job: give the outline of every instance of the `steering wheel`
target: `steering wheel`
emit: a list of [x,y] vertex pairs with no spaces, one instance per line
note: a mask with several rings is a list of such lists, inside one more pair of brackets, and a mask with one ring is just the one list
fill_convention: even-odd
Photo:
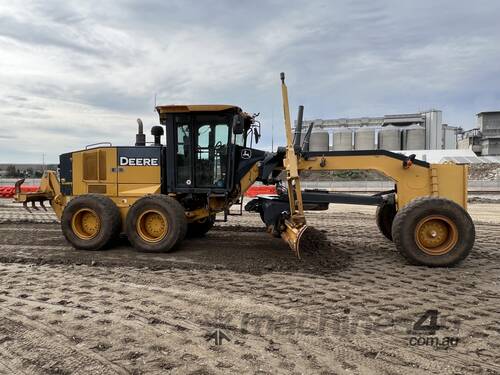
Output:
[[215,144],[214,148],[217,152],[218,151],[223,147],[224,147],[224,146],[221,141],[219,141]]

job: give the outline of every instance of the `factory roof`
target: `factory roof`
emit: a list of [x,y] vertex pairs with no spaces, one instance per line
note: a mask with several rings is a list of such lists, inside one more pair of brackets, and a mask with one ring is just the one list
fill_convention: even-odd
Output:
[[[477,156],[472,150],[468,149],[436,149],[432,150],[410,150],[394,151],[397,152],[402,153],[408,156],[415,153],[417,159],[423,160],[429,163],[443,163],[447,161],[456,162],[453,160],[461,160],[461,163],[455,162],[458,164],[466,164],[480,161],[474,161]],[[466,161],[468,159],[471,161]]]
[[442,163],[451,162],[457,164],[481,164],[500,163],[500,156],[477,156],[471,149],[446,149],[442,150],[411,150],[395,151],[407,155],[416,154],[417,159],[423,160],[432,163]]
[[500,114],[500,111],[485,111],[477,113],[477,116],[485,114]]
[[448,162],[452,162],[456,164],[481,164],[496,163],[500,163],[500,156],[469,156],[465,157],[455,156],[449,156],[442,159],[441,159],[440,163]]

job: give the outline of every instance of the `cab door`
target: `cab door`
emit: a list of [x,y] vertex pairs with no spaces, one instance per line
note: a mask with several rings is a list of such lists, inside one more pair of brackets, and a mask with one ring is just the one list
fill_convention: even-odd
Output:
[[175,140],[176,149],[175,152],[175,182],[177,189],[185,189],[194,188],[193,180],[193,172],[194,168],[193,161],[193,140],[192,129],[193,127],[191,115],[182,115],[175,115],[175,126],[174,130],[176,139]]
[[196,142],[195,173],[195,177],[196,187],[203,188],[209,188],[213,190],[225,189],[227,184],[228,156],[229,130],[228,115],[213,114],[211,115],[197,115],[195,118],[195,138]]
[[196,158],[195,179],[197,187],[202,187],[224,189],[227,183],[227,172],[229,129],[228,125],[225,121],[221,121],[216,118],[215,121],[198,120],[196,125]]
[[177,114],[174,117],[174,123],[173,132],[175,148],[175,191],[190,192],[198,192],[202,193],[211,192],[224,193],[228,184],[228,165],[229,127],[231,114],[225,113],[216,113]]

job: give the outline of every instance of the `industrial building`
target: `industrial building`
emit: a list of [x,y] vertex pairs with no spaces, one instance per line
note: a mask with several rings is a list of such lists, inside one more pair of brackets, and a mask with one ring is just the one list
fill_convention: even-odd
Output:
[[477,127],[473,129],[462,132],[458,135],[458,149],[470,149],[480,156],[491,156],[500,155],[500,111],[489,111],[487,112],[481,112],[477,114]]
[[432,150],[457,149],[457,134],[460,129],[442,123],[442,111],[433,109],[428,111],[409,114],[388,115],[381,117],[348,118],[332,119],[320,119],[304,121],[304,131],[313,123],[313,129],[310,141],[310,149],[315,151],[332,150],[336,151],[357,150],[368,150],[383,149],[395,151],[402,150]]
[[482,155],[482,137],[481,133],[478,128],[468,130],[464,131],[458,134],[457,145],[458,149],[472,150],[476,155]]

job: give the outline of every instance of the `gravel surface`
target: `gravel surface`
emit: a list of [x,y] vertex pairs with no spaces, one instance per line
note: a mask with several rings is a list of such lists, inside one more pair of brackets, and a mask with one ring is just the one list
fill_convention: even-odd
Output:
[[[230,217],[229,223],[219,223],[202,239],[185,240],[174,252],[166,254],[137,254],[124,238],[110,250],[94,252],[73,250],[65,241],[53,213],[40,211],[31,214],[5,200],[0,202],[0,374],[123,374],[215,374],[219,373],[286,374],[414,374],[431,373],[454,374],[500,374],[500,339],[499,261],[500,204],[476,204],[469,207],[476,222],[477,240],[471,256],[458,266],[450,269],[433,269],[408,265],[395,249],[377,230],[372,207],[336,206],[326,212],[307,212],[308,222],[316,228],[316,252],[310,249],[298,260],[280,239],[273,238],[264,231],[257,215],[245,213],[242,217]],[[437,315],[437,330],[421,331],[414,324],[429,310],[428,316]],[[230,338],[216,345],[217,334]]]

